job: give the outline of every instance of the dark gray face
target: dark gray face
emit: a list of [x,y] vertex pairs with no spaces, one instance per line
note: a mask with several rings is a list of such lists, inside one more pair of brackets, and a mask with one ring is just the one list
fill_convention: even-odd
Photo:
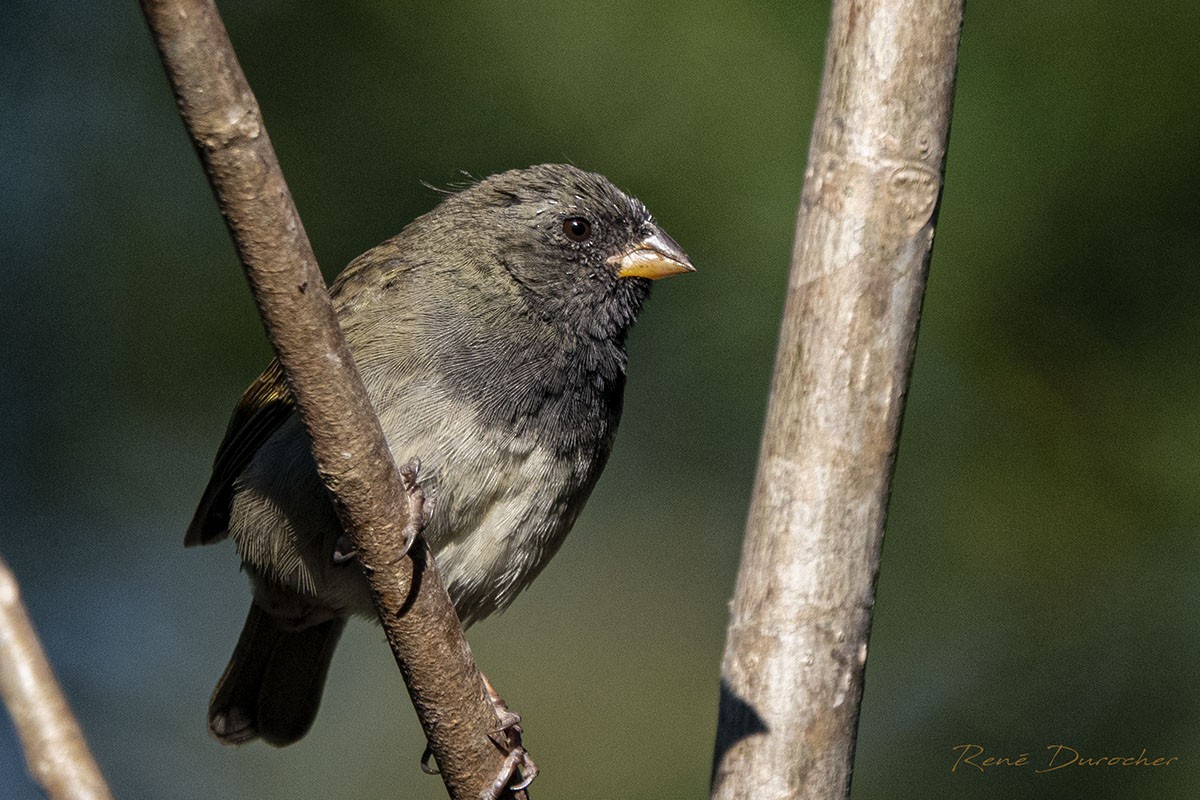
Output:
[[680,247],[656,226],[645,207],[601,176],[564,165],[544,165],[497,174],[447,197],[440,206],[413,223],[399,238],[415,264],[430,264],[437,296],[427,301],[429,330],[437,329],[421,347],[437,349],[433,361],[458,395],[476,399],[484,424],[552,428],[555,447],[568,454],[608,447],[619,414],[625,367],[625,339],[655,279],[694,270]]
[[448,199],[441,212],[471,220],[463,234],[488,251],[492,261],[517,285],[534,312],[543,318],[600,336],[622,339],[648,294],[650,281],[641,277],[620,277],[620,257],[657,232],[649,213],[639,201],[623,193],[602,176],[567,165],[543,165],[494,175]]
[[[607,260],[632,246],[649,232],[650,214],[642,204],[619,190],[603,177],[564,165],[548,165],[502,173],[481,183],[471,192],[489,200],[514,235],[504,249],[524,256],[511,265],[515,277],[529,284],[565,287],[579,281],[599,282],[610,285],[616,280],[616,269]],[[520,237],[518,230],[529,235]]]

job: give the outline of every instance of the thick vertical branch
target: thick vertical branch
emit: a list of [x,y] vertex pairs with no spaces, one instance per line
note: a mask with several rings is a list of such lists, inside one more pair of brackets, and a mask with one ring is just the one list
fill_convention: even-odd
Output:
[[263,124],[259,108],[244,76],[212,0],[142,0],[141,4],[177,98],[179,109],[201,158],[238,251],[268,333],[286,373],[295,404],[308,431],[319,472],[332,495],[344,528],[353,538],[385,630],[451,797],[478,797],[500,772],[505,755],[489,737],[499,726],[454,611],[424,543],[419,539],[412,558],[401,557],[410,497],[398,475],[383,434],[335,318],[326,288]]
[[963,0],[835,0],[820,100],[812,136],[772,390],[724,658],[720,715],[713,779],[713,798],[839,798],[848,796],[883,527],[906,388],[910,373],[945,161]]
[[0,558],[0,697],[11,714],[24,751],[29,772],[50,800],[111,800],[112,796],[57,682],[21,600],[17,580],[4,561]]

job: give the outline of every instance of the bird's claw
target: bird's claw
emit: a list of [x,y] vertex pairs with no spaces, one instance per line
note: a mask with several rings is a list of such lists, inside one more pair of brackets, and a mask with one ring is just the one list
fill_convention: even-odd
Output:
[[413,458],[398,470],[404,487],[410,495],[417,493],[422,502],[419,504],[410,502],[412,506],[419,506],[421,527],[427,526],[432,519],[435,506],[435,489],[421,486],[422,472],[422,465],[419,459]]
[[345,564],[354,559],[357,555],[357,551],[352,541],[345,533],[341,533],[337,539],[332,557],[333,564]]
[[399,468],[399,474],[401,478],[405,489],[410,492],[417,486],[422,465],[419,459],[413,458]]
[[539,770],[536,764],[526,750],[522,747],[510,754],[510,758],[519,751],[521,764],[518,768],[523,779],[516,784],[510,786],[513,791],[522,791],[528,788],[539,774]]
[[[539,768],[519,741],[519,726],[514,725],[517,731],[517,744],[507,755],[495,780],[480,795],[480,800],[498,800],[507,792],[520,792],[528,788],[539,773]],[[432,750],[427,746],[422,755],[419,765],[423,773],[430,775],[438,775],[441,771],[430,763],[433,758]],[[512,783],[513,778],[517,775],[521,776],[518,782]],[[496,733],[513,730],[509,727]]]
[[[398,470],[406,496],[408,506],[407,522],[401,533],[403,542],[399,558],[406,556],[417,538],[432,518],[434,503],[432,492],[426,493],[420,485],[419,480],[421,465],[419,459],[412,459]],[[350,538],[343,532],[337,539],[332,557],[334,564],[344,564],[354,559],[358,553]]]
[[[526,750],[518,743],[507,755],[496,778],[491,785],[480,794],[480,800],[498,800],[507,792],[521,792],[529,787],[538,774],[538,768]],[[512,783],[513,778],[520,774],[520,781]]]
[[407,521],[403,530],[404,542],[400,556],[402,557],[408,553],[417,538],[432,518],[434,503],[433,492],[427,494],[420,484],[421,462],[414,457],[399,469],[399,474],[407,496],[408,507]]
[[499,702],[493,703],[499,722],[499,727],[492,733],[497,734],[514,732],[519,736],[523,731],[519,723],[521,722],[521,716],[517,713],[508,708],[502,699],[496,698]]
[[430,761],[433,757],[432,749],[427,745],[420,759],[420,767],[423,773],[430,775],[436,775],[440,774],[440,769],[430,765]]
[[[481,800],[498,800],[506,791],[516,793],[526,789],[536,777],[539,771],[537,766],[522,743],[521,716],[511,710],[492,685],[486,676],[481,674],[488,697],[498,718],[499,725],[490,738],[502,750],[508,752],[495,780],[480,796]],[[511,782],[518,774],[521,779],[515,783]]]

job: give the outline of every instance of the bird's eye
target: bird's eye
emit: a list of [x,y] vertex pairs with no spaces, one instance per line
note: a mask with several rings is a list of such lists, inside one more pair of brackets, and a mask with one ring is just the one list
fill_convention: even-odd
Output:
[[581,217],[569,217],[563,221],[563,230],[568,239],[577,242],[583,242],[587,240],[591,237],[592,231],[591,223],[586,219]]

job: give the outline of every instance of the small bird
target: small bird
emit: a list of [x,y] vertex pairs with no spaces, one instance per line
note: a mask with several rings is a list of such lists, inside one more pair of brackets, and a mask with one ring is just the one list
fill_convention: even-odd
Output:
[[[542,571],[579,515],[610,454],[621,413],[626,367],[625,339],[657,278],[695,271],[683,249],[658,226],[643,204],[600,176],[568,165],[543,165],[496,174],[450,195],[402,232],[352,261],[330,287],[335,310],[396,462],[420,461],[422,487],[435,501],[424,532],[464,627],[504,608]],[[240,744],[258,738],[279,747],[302,739],[315,718],[334,648],[351,614],[376,618],[369,591],[319,477],[278,362],[272,362],[243,394],[216,455],[213,471],[185,537],[187,547],[233,538],[253,586],[253,600],[241,637],[209,703],[209,731],[224,744]]]

